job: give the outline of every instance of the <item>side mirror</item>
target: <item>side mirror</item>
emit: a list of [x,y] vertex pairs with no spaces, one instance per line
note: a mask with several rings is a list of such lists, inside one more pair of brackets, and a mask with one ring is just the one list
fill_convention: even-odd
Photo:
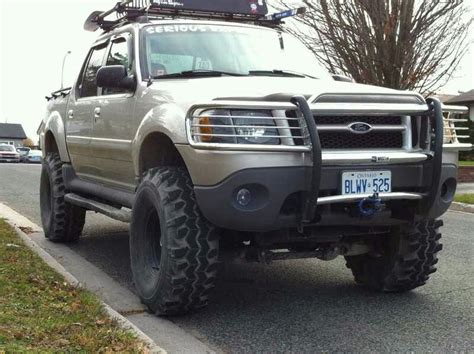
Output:
[[109,66],[104,66],[99,69],[97,73],[96,82],[98,87],[113,89],[118,89],[135,90],[135,82],[134,78],[128,75],[126,66],[120,65],[111,65]]
[[335,81],[350,82],[354,83],[355,81],[351,78],[347,76],[343,75],[339,75],[333,74],[332,77]]

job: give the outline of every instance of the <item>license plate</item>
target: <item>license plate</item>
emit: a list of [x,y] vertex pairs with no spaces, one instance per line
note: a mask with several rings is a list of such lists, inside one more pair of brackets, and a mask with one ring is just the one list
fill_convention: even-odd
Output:
[[342,194],[367,194],[391,192],[391,171],[352,171],[350,172],[343,172],[342,177]]

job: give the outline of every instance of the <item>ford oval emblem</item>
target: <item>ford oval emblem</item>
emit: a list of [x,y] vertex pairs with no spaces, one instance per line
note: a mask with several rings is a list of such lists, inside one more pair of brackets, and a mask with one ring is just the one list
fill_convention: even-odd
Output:
[[372,126],[366,123],[362,122],[355,122],[349,125],[349,129],[354,133],[362,134],[370,132],[372,130]]

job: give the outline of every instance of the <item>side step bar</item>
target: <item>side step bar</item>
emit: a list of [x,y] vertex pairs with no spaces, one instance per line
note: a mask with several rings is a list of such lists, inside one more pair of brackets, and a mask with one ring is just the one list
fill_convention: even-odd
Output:
[[119,209],[103,203],[90,199],[81,196],[73,193],[69,193],[64,196],[65,201],[71,204],[90,210],[103,214],[113,219],[124,222],[129,223],[131,220],[131,211],[129,210]]

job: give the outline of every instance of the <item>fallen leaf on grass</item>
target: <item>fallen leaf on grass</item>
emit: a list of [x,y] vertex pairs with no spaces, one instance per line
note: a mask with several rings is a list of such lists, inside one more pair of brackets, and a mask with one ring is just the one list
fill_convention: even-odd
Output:
[[28,235],[34,233],[34,230],[30,227],[24,227],[20,226],[19,229],[23,232]]
[[79,300],[78,300],[74,302],[70,305],[70,307],[72,310],[76,310],[80,308],[82,305],[81,301]]
[[21,248],[21,246],[15,244],[7,243],[6,246],[8,248]]
[[59,339],[53,342],[57,345],[61,346],[65,346],[70,344],[70,341],[66,339],[62,338],[60,339]]

